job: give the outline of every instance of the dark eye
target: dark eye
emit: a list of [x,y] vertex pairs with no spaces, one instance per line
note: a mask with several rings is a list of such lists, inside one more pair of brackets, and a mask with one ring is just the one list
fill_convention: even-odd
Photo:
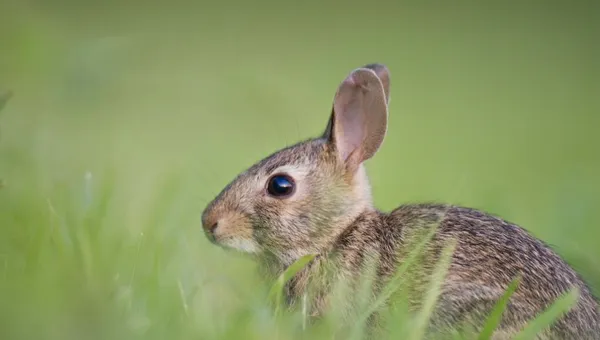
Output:
[[289,196],[294,193],[295,188],[295,184],[292,178],[286,175],[279,174],[271,177],[267,184],[267,191],[271,196],[278,197],[285,197]]

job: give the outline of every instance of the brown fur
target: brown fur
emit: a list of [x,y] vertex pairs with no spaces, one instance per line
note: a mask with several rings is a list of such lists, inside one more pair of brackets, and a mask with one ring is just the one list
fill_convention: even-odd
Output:
[[[540,335],[540,339],[600,339],[600,316],[597,302],[577,273],[546,245],[516,225],[477,210],[440,204],[422,204],[404,205],[386,214],[373,207],[368,180],[362,163],[376,151],[383,139],[381,133],[387,119],[387,108],[380,124],[376,122],[365,128],[367,134],[377,134],[371,138],[357,136],[364,144],[353,149],[353,144],[345,144],[341,152],[337,133],[361,133],[357,126],[347,126],[357,120],[344,117],[346,108],[340,103],[334,111],[323,136],[280,150],[249,168],[228,185],[206,208],[203,214],[203,224],[210,239],[218,244],[255,254],[271,275],[276,275],[304,254],[319,255],[286,286],[289,305],[296,305],[303,294],[310,294],[310,314],[318,318],[328,307],[329,297],[336,280],[342,280],[357,290],[361,271],[367,263],[376,263],[375,294],[385,285],[406,257],[414,241],[431,225],[437,226],[437,232],[420,258],[419,265],[407,273],[410,306],[415,310],[419,308],[431,274],[446,242],[453,239],[457,242],[431,324],[431,329],[441,331],[466,323],[478,329],[498,299],[517,275],[522,275],[521,283],[511,299],[500,328],[495,334],[495,339],[508,339],[561,295],[573,287],[580,288],[580,298],[576,307]],[[362,92],[340,90],[336,98],[343,97],[345,106],[351,99],[359,104],[348,107],[353,115],[369,115],[372,108],[381,108],[382,92],[389,101],[389,73],[375,64],[369,66],[383,82],[375,83],[370,73],[358,73],[359,77],[351,75],[345,83],[365,81],[360,87],[370,89]],[[291,197],[280,199],[269,196],[264,188],[270,175],[280,172],[286,173],[295,178],[297,189]],[[356,302],[349,300],[343,312],[346,316],[351,314]],[[377,92],[377,96],[369,97],[369,91]],[[379,323],[374,317],[372,323]]]

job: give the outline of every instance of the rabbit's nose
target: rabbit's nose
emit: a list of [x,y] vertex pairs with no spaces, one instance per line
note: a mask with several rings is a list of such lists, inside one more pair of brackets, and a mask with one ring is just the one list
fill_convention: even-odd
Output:
[[218,226],[218,221],[215,221],[215,222],[208,226],[207,230],[211,233],[215,233],[214,232]]
[[205,231],[211,234],[215,231],[218,226],[219,219],[218,221],[218,219],[213,217],[214,216],[204,216],[202,220],[202,224]]
[[219,225],[218,221],[207,221],[203,223],[203,226],[206,237],[212,242],[216,242],[215,231]]

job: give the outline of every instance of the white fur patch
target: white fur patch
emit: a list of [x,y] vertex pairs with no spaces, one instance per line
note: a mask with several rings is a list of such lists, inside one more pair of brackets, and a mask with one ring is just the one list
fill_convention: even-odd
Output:
[[227,247],[229,247],[243,252],[250,253],[256,253],[259,251],[259,247],[255,241],[250,239],[232,238],[227,238],[219,242]]
[[366,203],[370,206],[372,203],[371,191],[371,187],[369,179],[364,165],[361,165],[358,171],[356,178],[356,184],[354,188],[354,192],[357,197],[361,197],[364,201]]

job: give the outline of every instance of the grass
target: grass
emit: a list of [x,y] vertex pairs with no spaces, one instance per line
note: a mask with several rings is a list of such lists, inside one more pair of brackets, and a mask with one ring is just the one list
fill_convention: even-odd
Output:
[[574,288],[567,292],[560,297],[550,306],[545,311],[529,322],[527,326],[518,333],[514,338],[518,340],[531,339],[551,325],[557,318],[565,314],[576,304],[579,297],[579,289]]
[[494,307],[489,316],[486,322],[483,327],[482,331],[479,333],[478,340],[485,340],[490,339],[496,329],[501,321],[503,312],[505,311],[511,296],[516,290],[520,282],[521,277],[516,277],[511,283],[506,290],[505,294],[500,298]]
[[[474,3],[436,4],[399,2],[368,5],[348,1],[346,7],[309,1],[302,6],[271,1],[231,4],[90,3],[4,0],[0,6],[0,339],[230,339],[323,339],[340,327],[334,310],[325,322],[308,326],[301,310],[275,314],[269,299],[270,292],[280,292],[281,283],[264,283],[251,260],[224,251],[206,241],[198,220],[205,204],[242,169],[274,150],[323,131],[336,86],[351,69],[369,62],[386,62],[392,73],[390,127],[383,147],[368,165],[376,205],[386,211],[404,202],[434,200],[484,209],[521,225],[550,244],[580,272],[596,292],[600,287],[598,259],[600,168],[596,89],[598,9],[593,2],[504,3],[486,6]],[[361,336],[368,311],[377,310],[395,316],[390,332],[398,338],[421,338],[429,309],[414,317],[399,310],[387,311],[382,307],[403,280],[404,266],[395,280],[366,306],[350,333]],[[522,339],[529,339],[569,307],[574,295],[567,295],[523,330]],[[484,338],[497,324],[504,306],[501,301],[482,334],[467,338]],[[434,285],[427,302],[435,302]]]
[[295,276],[299,272],[309,263],[313,260],[316,254],[310,254],[312,255],[307,255],[300,258],[288,267],[277,279],[273,285],[269,293],[269,299],[273,301],[275,308],[275,314],[277,315],[280,307],[281,308],[285,293],[284,289],[287,282]]

